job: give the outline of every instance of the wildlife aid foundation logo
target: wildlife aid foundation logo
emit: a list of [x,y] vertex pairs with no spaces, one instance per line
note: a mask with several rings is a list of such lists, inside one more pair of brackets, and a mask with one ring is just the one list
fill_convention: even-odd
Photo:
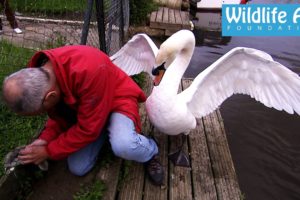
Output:
[[222,9],[222,36],[300,36],[300,4],[251,4],[243,5],[223,4]]

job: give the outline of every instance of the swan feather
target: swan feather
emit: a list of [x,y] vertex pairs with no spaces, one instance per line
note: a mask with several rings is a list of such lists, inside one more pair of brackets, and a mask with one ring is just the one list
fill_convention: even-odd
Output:
[[300,79],[298,75],[274,60],[272,58],[269,54],[252,48],[246,48],[238,47],[231,50],[197,76],[194,80],[190,87],[178,95],[177,97],[185,100],[189,109],[196,118],[200,118],[212,112],[220,106],[224,100],[234,94],[245,94],[250,96],[268,107],[272,107],[278,110],[283,110],[291,114],[295,112],[300,114],[300,93]]
[[157,46],[154,43],[146,34],[137,34],[130,39],[120,50],[110,57],[113,63],[123,70],[126,73],[131,76],[132,75],[138,74],[142,72],[146,72],[153,78],[151,73],[152,69],[155,65],[155,58],[157,54],[158,50]]

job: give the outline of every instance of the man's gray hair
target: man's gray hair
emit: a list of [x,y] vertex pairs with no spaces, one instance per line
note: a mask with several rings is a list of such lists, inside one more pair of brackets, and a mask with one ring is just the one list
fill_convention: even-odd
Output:
[[[49,73],[42,68],[25,68],[14,73],[5,78],[3,86],[3,95],[4,99],[9,107],[15,112],[20,113],[29,113],[37,111],[41,108],[41,104],[46,93],[50,88],[50,78]],[[19,90],[19,94],[12,98],[12,97],[8,98],[6,95],[8,89],[5,90],[5,86],[9,81],[13,81],[15,86]]]

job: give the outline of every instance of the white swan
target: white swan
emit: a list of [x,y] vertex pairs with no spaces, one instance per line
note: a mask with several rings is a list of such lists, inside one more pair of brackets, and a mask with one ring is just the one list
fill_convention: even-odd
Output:
[[178,87],[182,77],[189,63],[193,53],[195,45],[194,33],[185,29],[177,32],[170,37],[160,46],[159,50],[148,36],[144,34],[137,34],[123,47],[115,54],[111,56],[111,60],[128,74],[131,75],[145,71],[151,74],[152,68],[155,67],[154,74],[158,75],[156,68],[160,70],[160,75],[166,70],[161,81],[157,80],[159,76],[153,76],[155,85],[151,94],[146,101],[146,109],[151,122],[157,129],[166,134],[175,135],[182,133],[187,134],[196,127],[196,118],[200,118],[212,112],[220,106],[224,100],[234,94],[246,94],[254,98],[268,107],[272,107],[278,110],[283,110],[291,114],[295,112],[300,114],[300,79],[298,75],[274,60],[270,55],[262,51],[250,48],[237,47],[231,50],[215,62],[196,77],[190,87],[178,94]]

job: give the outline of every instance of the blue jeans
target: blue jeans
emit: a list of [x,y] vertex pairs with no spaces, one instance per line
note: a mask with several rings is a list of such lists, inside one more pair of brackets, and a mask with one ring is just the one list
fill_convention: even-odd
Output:
[[68,165],[71,172],[76,175],[80,176],[84,175],[92,169],[96,162],[101,148],[108,135],[111,146],[114,153],[117,156],[127,160],[131,160],[139,162],[146,162],[150,160],[154,155],[158,153],[158,148],[156,144],[153,139],[150,139],[142,135],[135,132],[135,127],[133,121],[125,115],[118,113],[112,113],[110,116],[107,130],[102,131],[102,132],[97,140],[76,152],[72,154],[68,157]]

